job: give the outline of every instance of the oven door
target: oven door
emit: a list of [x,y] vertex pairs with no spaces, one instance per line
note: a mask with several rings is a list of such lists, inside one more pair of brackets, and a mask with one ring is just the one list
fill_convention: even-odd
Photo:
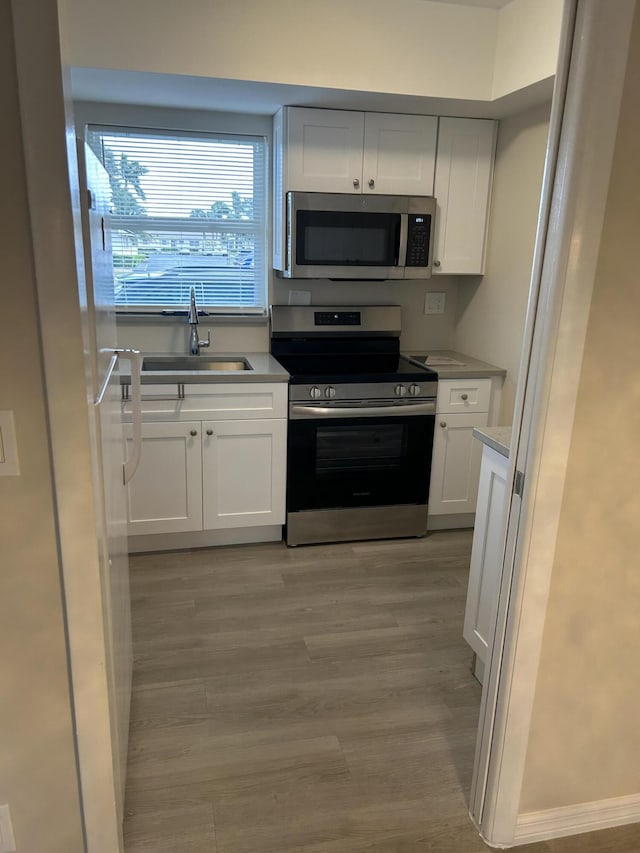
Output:
[[366,407],[295,404],[291,406],[288,439],[287,510],[291,512],[308,510],[415,504],[427,505],[428,497],[435,414],[435,404],[425,401],[411,405],[370,405]]

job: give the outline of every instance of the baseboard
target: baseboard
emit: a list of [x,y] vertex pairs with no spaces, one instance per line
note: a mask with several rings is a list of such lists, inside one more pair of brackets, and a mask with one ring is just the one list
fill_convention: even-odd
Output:
[[128,547],[129,553],[138,553],[171,550],[181,550],[240,544],[248,544],[278,541],[282,541],[282,525],[263,526],[212,531],[200,531],[185,533],[161,534],[147,534],[128,537]]
[[428,515],[427,529],[430,531],[450,529],[471,528],[474,526],[475,518],[475,513],[461,513],[457,514]]
[[604,829],[640,821],[640,794],[637,794],[552,809],[521,814],[517,820],[514,841],[517,845]]

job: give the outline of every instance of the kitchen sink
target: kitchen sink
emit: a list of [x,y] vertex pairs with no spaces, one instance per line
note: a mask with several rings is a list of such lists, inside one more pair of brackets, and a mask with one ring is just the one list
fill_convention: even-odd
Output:
[[157,356],[153,357],[144,357],[142,370],[146,372],[169,372],[218,371],[238,371],[253,370],[252,366],[246,358],[240,357],[182,356]]

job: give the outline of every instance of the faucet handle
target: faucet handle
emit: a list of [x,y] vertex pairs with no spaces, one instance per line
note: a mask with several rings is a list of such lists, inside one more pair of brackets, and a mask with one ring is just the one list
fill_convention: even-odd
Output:
[[200,348],[206,348],[210,347],[211,343],[211,328],[207,329],[207,339],[205,340],[200,340],[199,339],[198,344]]

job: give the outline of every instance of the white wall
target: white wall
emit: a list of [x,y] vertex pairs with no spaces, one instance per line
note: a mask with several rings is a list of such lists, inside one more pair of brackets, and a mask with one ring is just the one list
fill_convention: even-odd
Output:
[[499,11],[492,90],[492,98],[497,99],[555,74],[558,53],[563,4],[557,0],[512,0]]
[[500,122],[498,133],[485,271],[484,277],[459,278],[456,321],[454,339],[455,349],[508,369],[503,389],[499,424],[511,425],[521,352],[522,340],[530,282],[531,268],[549,122],[549,106],[545,105]]
[[297,0],[183,0],[179,3],[163,0],[63,0],[64,55],[72,66],[109,68],[359,90],[461,98],[486,99],[490,97],[497,23],[496,10],[412,0],[393,3],[386,0]]
[[[640,225],[640,171],[637,166],[640,119],[637,107],[640,84],[640,8],[636,7],[626,77],[593,292],[553,566],[520,806],[523,813],[626,796],[633,798],[629,811],[638,816],[640,729],[637,722],[640,693],[637,659],[640,589],[638,565],[638,520],[640,516],[638,437],[640,433],[640,387],[637,366],[640,301],[637,254]],[[601,389],[599,412],[594,411],[595,389]],[[629,838],[630,848],[638,837],[637,831]]]
[[[274,280],[274,302],[287,305],[289,289],[310,291],[312,304],[352,304],[396,304],[401,306],[401,321],[402,325],[401,348],[404,352],[419,351],[430,349],[449,349],[453,342],[457,286],[457,278],[452,276],[437,276],[425,281],[379,282],[346,282],[295,280]],[[424,315],[425,294],[428,290],[446,293],[445,313],[441,315]]]
[[186,0],[178,4],[168,0],[61,0],[64,56],[71,66],[262,82],[335,89],[466,100],[489,101],[554,75],[559,38],[562,0],[514,0],[501,10],[419,0],[323,0],[322,4],[312,0]]
[[84,850],[78,786],[56,522],[37,303],[21,133],[10,3],[1,3],[0,8],[0,101],[4,127],[0,137],[0,164],[3,191],[0,195],[0,244],[2,248],[5,299],[0,315],[0,410],[14,410],[21,476],[0,478],[0,648],[3,661],[0,682],[0,804],[9,803],[18,850],[54,853],[79,853]]

